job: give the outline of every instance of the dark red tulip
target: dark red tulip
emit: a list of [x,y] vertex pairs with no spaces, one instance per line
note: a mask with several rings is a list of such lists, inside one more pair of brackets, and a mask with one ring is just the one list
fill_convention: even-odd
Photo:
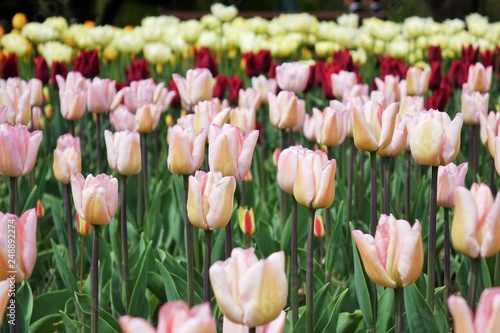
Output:
[[270,69],[272,62],[272,56],[270,51],[268,50],[260,50],[256,55],[256,61],[258,65],[259,69],[259,73],[267,73]]
[[478,59],[479,49],[478,47],[474,47],[471,45],[467,46],[469,47],[462,47],[462,55],[461,59],[463,63],[468,63],[468,65],[476,63]]
[[126,67],[125,70],[127,84],[130,84],[130,82],[135,81],[144,80],[142,79],[147,79],[150,77],[149,64],[147,60],[143,59],[139,59],[137,60],[133,60],[130,65],[130,67]]
[[442,60],[442,54],[440,46],[435,46],[431,45],[429,48],[428,53],[428,62],[437,61],[441,62]]
[[313,88],[315,81],[315,66],[313,65],[308,68],[310,69],[309,74],[308,80],[306,86],[304,90],[304,92],[308,92],[309,91]]
[[495,57],[495,53],[490,50],[486,50],[486,51],[480,53],[480,62],[486,67],[491,66],[493,69],[494,67]]
[[403,61],[400,61],[390,56],[380,57],[379,55],[380,73],[379,77],[382,79],[387,75],[397,76],[400,78],[405,78],[408,67]]
[[444,110],[451,96],[447,91],[441,89],[437,89],[439,90],[434,91],[431,96],[430,96],[425,100],[424,107],[426,109],[431,109]]
[[325,64],[321,73],[322,81],[321,86],[322,84],[322,92],[324,97],[328,99],[334,99],[332,82],[331,77],[332,74],[336,74],[343,70],[339,67],[331,64]]
[[441,61],[436,60],[431,62],[431,72],[429,80],[429,89],[433,91],[438,89],[441,83],[442,78],[441,65]]
[[226,76],[222,74],[221,74],[216,77],[215,83],[213,89],[213,97],[218,98],[221,100],[225,99],[225,95],[227,87],[227,81],[228,81]]
[[272,62],[269,68],[268,73],[268,78],[276,78],[276,68],[279,64],[280,63]]
[[33,59],[33,61],[35,65],[35,78],[39,79],[43,84],[44,85],[48,83],[50,79],[50,74],[48,65],[46,61],[43,57],[40,56]]
[[198,50],[195,50],[195,67],[198,68],[205,68],[209,69],[213,76],[217,76],[218,72],[217,65],[217,56],[215,55],[212,56],[209,49],[206,47],[204,47]]
[[87,51],[82,49],[79,54],[75,59],[73,63],[73,70],[81,73],[84,77],[89,78],[93,78],[99,75],[100,69],[100,64],[99,59],[98,50],[93,50]]
[[172,79],[168,81],[168,87],[169,91],[174,91],[175,93],[175,95],[170,104],[173,107],[179,107],[181,106],[181,102],[177,87],[177,86],[173,80]]
[[455,87],[462,87],[462,85],[466,82],[467,82],[469,63],[464,62],[461,60],[452,60],[451,63],[450,68],[447,74],[448,77]]
[[57,89],[58,89],[58,83],[57,85],[56,75],[60,75],[64,78],[66,78],[68,72],[66,63],[62,61],[53,61],[52,64],[52,69],[50,81],[51,85]]
[[17,57],[15,53],[10,53],[12,54],[5,54],[1,63],[1,74],[3,79],[7,79],[11,77],[18,77],[19,75],[18,65],[18,61]]
[[358,69],[358,65],[354,64],[352,57],[349,51],[350,50],[337,50],[339,51],[335,51],[332,57],[332,61],[334,65],[341,68],[341,70],[352,72],[356,72]]
[[239,77],[236,75],[231,76],[233,77],[227,77],[227,85],[229,93],[229,102],[232,104],[238,104],[239,90],[243,88],[243,80]]

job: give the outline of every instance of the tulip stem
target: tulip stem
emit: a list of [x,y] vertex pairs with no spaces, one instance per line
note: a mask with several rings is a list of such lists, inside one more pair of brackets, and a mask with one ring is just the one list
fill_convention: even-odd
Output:
[[365,194],[364,180],[364,176],[365,152],[360,150],[356,150],[358,151],[356,152],[360,154],[359,161],[360,169],[360,173],[358,189],[358,201],[357,199],[358,205],[358,212],[359,212],[363,211]]
[[255,333],[256,332],[256,328],[254,327],[250,328],[249,329],[249,333]]
[[159,135],[159,129],[157,128],[153,133],[153,145],[154,155],[153,153],[154,163],[155,178],[158,182],[159,180],[159,148],[160,144]]
[[184,195],[185,203],[184,207],[185,211],[185,226],[186,248],[187,277],[188,293],[188,303],[191,308],[194,304],[194,281],[193,258],[193,227],[189,220],[187,210],[187,206],[189,183],[189,175],[183,175],[184,185]]
[[122,176],[122,183],[120,188],[121,192],[120,219],[121,217],[120,227],[122,242],[123,272],[123,276],[125,287],[125,309],[127,315],[130,301],[130,274],[129,265],[128,242],[127,220],[126,189],[127,176]]
[[75,124],[74,120],[69,120],[69,129],[70,133],[74,138],[75,136]]
[[69,266],[72,272],[75,272],[74,238],[73,237],[73,221],[71,201],[71,184],[66,184],[64,190],[64,196],[65,212],[68,242],[68,260]]
[[438,166],[432,166],[431,168],[432,172],[431,179],[430,209],[430,214],[428,236],[428,262],[427,273],[428,277],[427,294],[427,302],[432,310],[433,309],[434,303],[435,275],[436,234],[436,220],[437,198],[437,184]]
[[448,318],[448,308],[447,304],[448,298],[450,294],[451,282],[451,263],[450,258],[451,254],[450,247],[450,241],[449,218],[449,208],[445,207],[444,210],[444,284],[445,288],[443,292],[443,307],[445,318]]
[[411,210],[411,206],[410,202],[411,194],[410,188],[411,184],[411,153],[410,151],[406,151],[405,156],[406,161],[405,162],[405,217],[411,224],[411,217],[410,219]]
[[479,126],[480,125],[473,125],[470,127],[471,135],[471,142],[470,140],[472,157],[471,159],[473,163],[474,180],[475,182],[479,171],[478,147]]
[[375,235],[377,224],[377,192],[376,157],[376,152],[370,152],[371,177],[371,187],[370,189],[371,193],[370,200],[371,198],[370,215],[370,233],[373,237]]
[[101,115],[100,113],[96,113],[96,134],[97,154],[98,174],[103,173],[102,151],[101,134]]
[[390,189],[389,182],[390,184],[389,162],[390,162],[389,157],[383,157],[382,156],[381,161],[383,168],[383,184],[384,188],[383,195],[384,198],[383,203],[383,213],[388,215],[389,213],[390,215]]
[[226,225],[225,230],[225,251],[226,259],[230,257],[231,256],[232,248],[232,220],[230,219],[229,223]]
[[204,274],[204,299],[203,297],[204,302],[210,302],[211,298],[211,287],[209,277],[209,271],[211,264],[211,251],[212,245],[213,231],[211,230],[205,230],[205,251]]
[[[79,271],[80,278],[79,291],[81,295],[83,291],[83,278],[84,260],[85,240],[85,235],[81,237],[80,257],[80,273]],[[85,333],[85,316],[83,312],[81,312],[81,313],[82,333]]]
[[492,193],[495,193],[495,170],[496,172],[495,165],[495,161],[493,157],[490,157],[490,166],[489,183]]
[[352,221],[352,206],[353,184],[353,173],[356,154],[356,150],[355,148],[354,141],[349,139],[350,143],[350,155],[348,172],[347,187],[348,192],[347,195],[347,206],[348,222]]
[[493,283],[494,281],[494,286],[500,286],[500,252],[497,252],[497,253],[495,257],[495,263],[494,274],[494,278]]
[[92,250],[92,274],[91,278],[92,286],[92,291],[91,314],[91,333],[98,333],[98,303],[99,291],[98,270],[99,248],[99,235],[100,225],[94,225],[93,247]]
[[475,301],[479,271],[481,262],[481,258],[471,258],[471,267],[469,284],[468,297],[468,304],[472,311],[474,312],[476,303]]
[[17,212],[17,178],[15,177],[10,177],[10,194],[9,211],[11,214],[18,215]]
[[[284,230],[286,222],[287,215],[286,212],[286,194],[282,189],[280,192],[280,205],[281,225],[281,229]],[[281,152],[287,147],[287,141],[288,135],[287,131],[283,129],[281,132],[282,135]]]
[[141,133],[140,135],[141,151],[141,162],[142,168],[143,184],[144,206],[145,214],[146,218],[147,218],[149,211],[149,197],[148,176],[147,153],[147,139],[146,134]]
[[313,282],[313,264],[314,258],[313,254],[314,248],[313,244],[314,240],[314,229],[315,209],[311,208],[309,210],[309,228],[307,239],[306,279],[306,333],[314,333],[314,324],[313,301],[313,295],[314,289]]
[[291,297],[292,319],[292,327],[296,327],[295,326],[298,320],[298,257],[297,250],[298,246],[298,242],[297,209],[297,203],[296,199],[292,195],[292,219],[291,242]]
[[395,296],[395,333],[400,333],[404,332],[403,320],[404,306],[404,290],[402,287],[398,287],[394,289]]

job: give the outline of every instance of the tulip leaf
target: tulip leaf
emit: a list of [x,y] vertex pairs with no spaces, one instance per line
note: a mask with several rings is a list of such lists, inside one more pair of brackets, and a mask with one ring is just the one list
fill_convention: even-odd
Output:
[[492,286],[492,284],[489,270],[486,259],[482,258],[484,259],[481,259],[481,270],[482,282],[481,280],[483,287],[479,289],[482,290],[493,287]]
[[65,261],[60,254],[57,246],[51,238],[51,243],[55,262],[57,270],[65,286],[69,291],[74,292],[78,290],[76,281]]
[[[106,311],[99,307],[98,313],[99,321],[98,326],[99,324],[99,331],[106,332],[121,332],[120,327],[117,320]],[[91,312],[91,297],[85,294],[80,294],[75,292],[75,298],[77,305],[83,313],[90,314]]]
[[381,294],[378,300],[376,331],[379,332],[387,332],[390,328],[394,326],[394,290],[391,288],[386,288]]
[[365,332],[366,332],[366,327],[363,331],[362,329],[364,325],[363,315],[362,315],[361,311],[357,310],[353,313],[348,313],[344,312],[339,314],[336,332],[339,333]]
[[[332,298],[329,292],[330,287],[330,283],[327,283],[314,295],[313,302],[314,313],[316,314],[315,318],[321,318],[320,314],[324,313],[326,309],[325,304],[329,304],[332,300]],[[316,322],[315,331],[323,330],[322,329],[326,323],[323,324],[320,329],[318,329],[318,325],[320,325],[321,320],[315,320]]]
[[58,316],[59,310],[63,309],[66,302],[71,298],[71,294],[68,290],[64,289],[65,290],[60,290],[43,293],[33,299],[33,312],[31,318],[31,322],[34,323],[40,319],[43,319],[44,317],[56,314]]
[[182,299],[169,272],[167,270],[162,263],[157,260],[156,263],[161,275],[163,282],[165,290],[167,301],[181,300]]
[[404,288],[404,304],[406,312],[406,319],[411,333],[424,332],[439,332],[439,330],[436,319],[425,299],[419,291],[415,284],[412,284]]
[[443,310],[443,306],[440,298],[436,297],[435,296],[436,302],[436,303],[434,307],[434,315],[438,324],[439,329],[439,333],[445,333],[449,332],[448,323],[448,321],[445,315]]
[[293,329],[293,332],[296,333],[302,333],[306,331],[306,307],[304,306],[300,307],[299,306],[298,315],[299,313],[299,318]]
[[[111,282],[111,296],[110,294],[111,307],[113,311],[113,315],[117,316],[126,314],[124,303],[122,296],[124,291],[123,284],[122,270],[114,268],[112,271]],[[114,267],[118,266],[115,263]]]
[[131,296],[128,311],[131,316],[143,317],[145,318],[149,316],[149,312],[148,301],[146,297],[147,277],[148,264],[148,259],[150,254],[151,246],[152,242],[149,242],[147,248],[143,251],[139,260],[135,266],[131,271]]
[[280,245],[280,249],[286,253],[287,254],[289,254],[291,250],[291,232],[292,226],[291,219],[292,215],[290,214],[287,220],[284,228],[282,232]]
[[[355,284],[356,294],[361,311],[366,324],[368,328],[373,328],[373,321],[372,306],[370,298],[370,292],[368,286],[368,282],[364,272],[363,267],[360,260],[355,242],[352,242],[352,246],[354,265],[354,270]],[[353,228],[352,223],[350,223],[350,228],[352,233]]]
[[59,311],[60,317],[62,318],[66,332],[67,333],[80,333],[82,330],[81,324],[73,320],[63,311]]
[[167,299],[165,295],[164,287],[162,277],[156,271],[152,271],[152,270],[151,266],[149,272],[148,270],[147,286],[148,290],[150,290],[158,299],[160,304],[167,302]]
[[271,254],[278,251],[279,247],[273,236],[271,226],[267,223],[263,221],[259,221],[259,225],[255,234],[254,238],[257,244],[257,249],[261,254],[261,256],[267,258]]
[[[333,300],[327,308],[328,309],[325,313],[329,313],[329,320],[327,324],[324,328],[322,332],[325,333],[336,332],[340,311],[342,304],[344,298],[348,291],[348,289],[346,289]],[[317,329],[317,327],[315,327],[315,332]]]
[[52,315],[45,316],[32,324],[31,324],[29,328],[30,332],[36,333],[41,332],[39,333],[48,332],[54,332],[61,331],[63,327],[60,322],[61,322],[61,318],[60,314],[50,314]]

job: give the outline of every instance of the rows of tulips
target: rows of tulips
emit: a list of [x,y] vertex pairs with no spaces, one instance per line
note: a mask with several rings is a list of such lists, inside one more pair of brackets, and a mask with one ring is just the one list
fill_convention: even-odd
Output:
[[[457,332],[494,332],[500,313],[497,303],[500,296],[500,202],[495,193],[500,164],[499,113],[489,110],[496,105],[495,49],[484,46],[496,26],[473,14],[467,20],[468,40],[460,20],[441,24],[455,27],[463,43],[453,54],[448,46],[434,46],[412,20],[400,26],[392,22],[366,21],[354,35],[373,34],[370,49],[329,51],[323,55],[306,42],[285,55],[262,47],[247,53],[218,47],[206,49],[197,37],[184,42],[197,45],[177,62],[174,52],[156,62],[145,49],[110,52],[107,44],[88,44],[97,50],[81,50],[74,59],[70,42],[68,58],[50,59],[43,47],[61,52],[50,40],[62,40],[63,34],[44,40],[34,38],[49,22],[3,36],[0,90],[0,172],[4,177],[0,202],[1,242],[0,308],[7,312],[1,324],[4,331],[179,332],[354,332],[375,331],[446,332],[450,326]],[[403,30],[412,51],[403,60],[391,56],[391,44],[401,43],[399,36],[386,37],[391,28]],[[160,23],[162,34],[172,28],[186,38],[188,23],[169,18],[149,18]],[[29,38],[28,53],[10,53],[4,38]],[[230,15],[216,19],[223,32],[242,22]],[[16,221],[15,255],[8,251],[10,224]],[[313,54],[317,61],[277,61]],[[233,11],[220,6],[203,24],[213,23],[218,10]],[[304,27],[321,30],[323,22],[304,23]],[[72,30],[55,17],[59,32]],[[11,302],[16,304],[15,318],[8,315]],[[438,23],[418,18],[435,29]],[[40,52],[33,62],[25,58]],[[380,52],[378,42],[387,37]],[[338,48],[360,46],[339,44]],[[8,299],[14,285],[15,297]]]

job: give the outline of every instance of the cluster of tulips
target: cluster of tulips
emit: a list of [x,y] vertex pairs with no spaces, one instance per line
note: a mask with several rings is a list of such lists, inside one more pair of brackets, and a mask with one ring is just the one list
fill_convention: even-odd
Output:
[[[145,19],[157,23],[119,32],[111,27],[68,26],[59,18],[26,25],[18,15],[12,23],[19,30],[3,35],[0,71],[0,174],[4,176],[0,191],[10,200],[0,200],[0,229],[0,310],[7,312],[1,323],[13,331],[174,332],[322,332],[447,330],[452,324],[457,332],[494,332],[500,315],[500,197],[494,193],[500,168],[500,112],[490,111],[497,89],[494,48],[485,46],[499,29],[475,14],[467,18],[467,34],[461,20],[440,24],[424,19],[409,18],[402,26],[388,21],[366,20],[361,28],[347,28],[355,18],[343,16],[337,25],[300,14],[265,23],[258,19],[245,21],[255,29],[253,39],[286,44],[292,51],[240,47],[241,57],[231,63],[223,54],[235,45],[202,41],[215,31],[227,38],[241,22],[232,8],[216,7],[211,17],[185,23],[169,17]],[[326,52],[333,60],[275,61],[296,54],[301,43],[288,45],[293,38],[276,32],[280,26],[301,26],[300,35],[324,34],[328,26],[356,37],[355,44],[340,43]],[[198,46],[185,62],[174,62],[176,50],[154,60],[160,41],[179,31],[183,42]],[[433,43],[420,24],[455,33],[463,40],[457,49]],[[360,50],[333,50],[359,47],[363,42],[373,46],[367,51],[386,56],[371,60],[359,58]],[[71,64],[73,47],[59,43],[71,37],[77,45],[97,49],[80,51]],[[393,50],[404,43],[412,49],[406,63]],[[29,50],[23,53],[8,42],[17,38]],[[39,52],[33,63],[23,60],[33,52]],[[425,48],[429,64],[419,64]],[[196,25],[214,25],[208,33]],[[131,49],[116,49],[120,40]],[[11,318],[9,304],[17,306]],[[244,32],[237,37],[249,41]],[[406,38],[397,37],[401,28]],[[134,59],[141,52],[145,59]]]

